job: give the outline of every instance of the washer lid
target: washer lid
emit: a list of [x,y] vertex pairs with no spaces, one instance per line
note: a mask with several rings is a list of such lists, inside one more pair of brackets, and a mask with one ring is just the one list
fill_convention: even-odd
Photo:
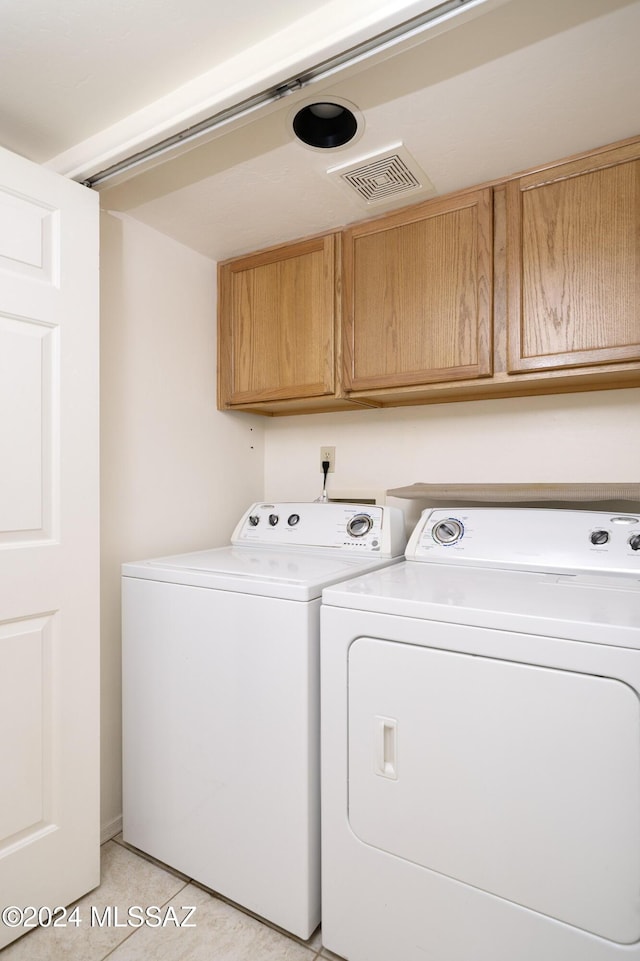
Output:
[[332,606],[444,622],[627,647],[640,648],[640,577],[619,575],[564,574],[461,567],[405,561],[386,570],[381,570],[329,588],[323,594],[323,604]]
[[324,587],[392,563],[387,557],[366,558],[340,553],[331,554],[295,549],[291,551],[261,547],[257,549],[233,546],[124,564],[121,570],[124,576],[192,586],[303,601],[319,597]]

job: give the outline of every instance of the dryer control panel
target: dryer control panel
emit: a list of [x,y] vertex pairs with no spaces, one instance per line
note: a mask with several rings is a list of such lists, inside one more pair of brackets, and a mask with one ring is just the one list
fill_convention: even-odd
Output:
[[408,543],[406,560],[535,571],[620,573],[640,574],[640,514],[632,515],[599,512],[552,509],[507,508],[459,508],[425,510]]
[[239,522],[232,536],[232,544],[237,545],[272,546],[276,547],[342,550],[349,553],[395,557],[403,555],[406,543],[404,515],[401,509],[377,505],[325,503],[277,503],[259,502],[252,505]]

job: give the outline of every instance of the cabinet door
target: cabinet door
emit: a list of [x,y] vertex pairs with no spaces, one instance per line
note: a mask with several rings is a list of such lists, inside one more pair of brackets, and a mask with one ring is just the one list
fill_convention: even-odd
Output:
[[263,401],[321,396],[334,393],[335,234],[272,249],[220,265],[219,278],[219,407],[225,407]]
[[492,281],[492,192],[488,188],[420,205],[346,231],[344,245],[345,314],[344,319],[345,386],[352,391],[403,386],[491,375]]
[[510,373],[640,360],[640,147],[638,143],[604,151],[578,161],[562,164],[516,180],[507,185],[507,218],[508,360]]

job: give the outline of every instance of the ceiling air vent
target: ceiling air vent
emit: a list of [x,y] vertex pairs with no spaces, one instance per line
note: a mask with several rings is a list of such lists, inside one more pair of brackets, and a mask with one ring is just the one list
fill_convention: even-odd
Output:
[[399,196],[420,194],[429,195],[434,193],[435,189],[427,176],[402,144],[396,144],[384,150],[351,163],[332,167],[327,173],[355,192],[368,206],[394,200]]

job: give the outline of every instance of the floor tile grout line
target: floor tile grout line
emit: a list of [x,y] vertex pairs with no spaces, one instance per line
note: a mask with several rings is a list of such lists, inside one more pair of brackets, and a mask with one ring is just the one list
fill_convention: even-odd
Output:
[[[135,928],[116,945],[115,945],[101,958],[95,961],[107,961],[108,958],[126,942],[130,940],[139,931],[144,930],[144,926]],[[163,902],[159,906],[165,908],[176,897],[190,885],[191,881],[186,881],[181,888]]]
[[[183,886],[161,906],[165,906],[191,883],[212,898],[230,906],[267,927],[310,951],[315,950],[296,936],[248,910],[239,904],[214,891],[195,879],[189,877],[143,851],[127,843],[120,832],[118,834],[102,843],[101,847],[112,841],[135,856],[165,871],[177,879],[184,882]],[[321,946],[310,961],[328,961],[322,956],[323,946]],[[102,958],[96,961],[105,961],[116,950],[115,946]],[[121,944],[128,940],[136,933],[137,928],[119,942]]]
[[104,955],[96,961],[106,961],[112,954],[133,937],[134,937],[138,930],[142,929],[136,928],[137,929],[132,929],[130,933],[125,936],[122,940],[115,945]]
[[[124,839],[118,840],[121,835],[121,831],[119,834],[107,840],[101,844],[101,848],[112,842],[141,860],[156,867],[160,870],[165,870],[169,875],[182,882],[182,886],[161,904],[160,907],[164,907],[191,883],[191,879],[186,878],[183,874],[177,875],[168,865],[166,870],[162,862],[145,855],[145,852],[140,852],[124,842]],[[122,945],[133,937],[142,928],[134,928],[104,955],[95,961],[105,961]],[[99,890],[100,885],[95,890]]]

